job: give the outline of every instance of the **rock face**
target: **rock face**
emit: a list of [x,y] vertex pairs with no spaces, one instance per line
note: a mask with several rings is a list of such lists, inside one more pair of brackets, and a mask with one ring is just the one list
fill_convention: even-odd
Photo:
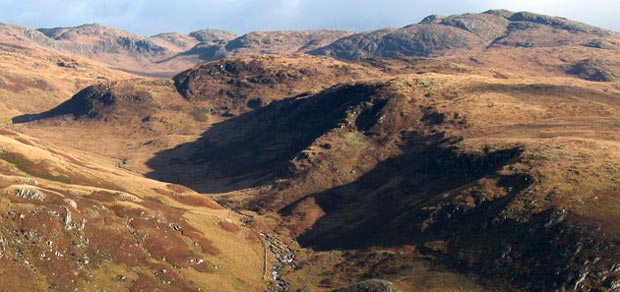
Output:
[[150,37],[149,39],[159,46],[168,48],[169,50],[176,51],[186,51],[196,46],[199,42],[195,38],[191,36],[178,33],[162,33]]
[[65,28],[38,29],[38,30],[53,40],[58,41],[60,47],[71,52],[79,54],[90,54],[109,53],[116,54],[123,53],[134,54],[155,55],[164,53],[166,49],[155,44],[152,40],[124,31],[107,27],[97,24],[88,24],[77,27]]
[[334,292],[400,292],[395,288],[394,288],[390,282],[381,280],[370,280],[360,283],[347,287],[331,291]]
[[591,81],[606,82],[613,81],[617,79],[618,75],[614,72],[617,67],[613,66],[602,60],[592,59],[586,59],[572,65],[565,73],[578,76],[580,78]]
[[15,195],[22,198],[35,200],[42,201],[45,199],[46,195],[38,190],[34,189],[22,188],[20,188],[15,190]]
[[54,41],[50,39],[44,34],[37,30],[33,29],[23,26],[0,23],[0,39],[4,42],[14,42],[22,44],[24,43],[33,42],[37,45],[46,46],[56,48],[57,46]]
[[229,31],[214,29],[204,29],[192,32],[188,35],[194,38],[199,42],[203,43],[222,42],[227,42],[237,37],[237,34]]

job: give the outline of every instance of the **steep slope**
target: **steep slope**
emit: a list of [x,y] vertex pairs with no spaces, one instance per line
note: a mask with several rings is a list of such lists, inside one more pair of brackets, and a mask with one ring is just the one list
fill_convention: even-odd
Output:
[[[308,92],[319,91],[340,83],[353,82],[358,79],[376,78],[385,75],[380,68],[366,64],[353,64],[323,57],[299,56],[257,56],[232,59],[208,63],[179,74],[174,80],[160,80],[138,79],[106,83],[89,87],[81,91],[68,100],[52,109],[38,113],[22,115],[14,117],[15,128],[36,137],[56,143],[126,160],[130,169],[141,172],[149,172],[145,164],[156,152],[171,148],[179,144],[196,140],[205,129],[230,118],[267,105],[274,101]],[[59,135],[49,128],[63,127],[63,135]],[[412,64],[404,60],[400,67],[408,67]],[[415,70],[402,68],[403,72]],[[429,62],[421,62],[428,66]]]
[[[237,189],[260,186],[222,197],[219,201],[266,211],[279,211],[285,218],[283,225],[299,236],[301,245],[324,251],[393,248],[414,258],[418,252],[455,269],[476,273],[485,278],[510,283],[525,290],[552,291],[559,289],[598,289],[617,284],[618,272],[614,269],[618,231],[613,222],[617,220],[618,161],[611,159],[619,152],[618,119],[620,104],[616,89],[610,85],[591,88],[593,84],[565,78],[540,83],[535,79],[491,79],[473,76],[430,75],[404,76],[395,80],[338,86],[317,94],[276,101],[265,107],[229,120],[208,130],[199,141],[160,154],[149,164],[167,177],[206,191],[218,191],[218,182]],[[332,283],[346,283],[356,277],[363,281],[370,271],[360,268],[355,273],[352,254],[342,260],[326,278]],[[407,278],[414,272],[405,267],[396,274],[387,270],[402,259],[387,257],[384,268],[374,269],[374,275],[393,277],[410,289],[416,285]],[[402,246],[415,246],[414,251],[401,251]]]
[[[337,162],[325,150],[315,151],[308,159],[313,166],[311,174],[296,177],[273,192],[265,191],[267,200],[281,204],[292,188],[301,199],[281,210],[283,214],[298,219],[307,230],[300,238],[300,244],[326,250],[415,245],[423,252],[464,271],[475,271],[480,275],[510,281],[528,291],[541,291],[607,289],[618,285],[618,274],[615,268],[618,231],[613,222],[617,220],[618,161],[612,158],[618,154],[617,114],[619,102],[615,94],[569,86],[556,80],[555,85],[533,84],[489,84],[481,79],[465,83],[443,79],[430,82],[430,87],[445,87],[435,92],[431,109],[424,104],[422,92],[414,94],[416,107],[423,109],[416,117],[420,122],[403,146],[403,153],[382,162],[351,183],[306,196],[302,195],[318,181],[323,182],[335,175],[321,171],[321,161]],[[391,125],[389,111],[382,111],[383,124],[374,129]],[[365,162],[372,156],[361,154]],[[339,170],[346,174],[348,169],[341,166]],[[502,121],[494,120],[494,116],[502,116]],[[562,109],[553,106],[562,103]]]
[[126,71],[154,75],[169,75],[182,70],[192,65],[192,63],[181,62],[169,63],[164,66],[157,65],[156,62],[169,58],[190,48],[197,43],[189,37],[179,38],[179,36],[161,35],[150,38],[139,36],[125,31],[103,26],[98,24],[87,24],[82,26],[62,28],[43,28],[39,30],[52,40],[54,46],[65,51],[84,56],[104,63],[114,68],[119,68]]
[[131,291],[187,291],[191,290],[246,291],[264,290],[269,283],[263,279],[264,265],[273,261],[269,254],[264,253],[260,237],[251,226],[241,227],[240,216],[224,209],[214,202],[184,187],[145,179],[115,167],[109,159],[67,149],[58,148],[10,131],[2,130],[0,137],[0,221],[0,256],[2,280],[0,286],[3,290],[70,291],[126,290]]
[[[57,152],[88,158],[76,148],[111,158],[96,158],[99,171],[111,168],[120,178],[106,176],[70,161],[41,160],[30,153],[6,156],[6,167],[61,184],[56,191],[87,185],[137,196],[142,207],[160,210],[163,222],[180,221],[166,208],[174,206],[191,213],[196,195],[177,207],[174,193],[185,192],[181,184],[212,195],[220,203],[244,214],[248,208],[261,216],[232,215],[234,220],[266,219],[255,228],[279,231],[275,238],[265,236],[267,249],[277,252],[273,270],[290,290],[330,291],[340,289],[394,289],[408,291],[612,291],[620,287],[619,229],[620,135],[617,36],[611,32],[559,18],[502,11],[426,19],[416,26],[352,35],[338,42],[343,55],[352,58],[410,54],[441,55],[441,59],[421,58],[368,59],[349,62],[301,55],[240,57],[199,65],[168,80],[135,79],[92,86],[47,112],[19,117],[13,128],[58,146]],[[189,275],[175,287],[179,290],[212,286],[189,283],[186,279],[226,280],[223,285],[230,290],[261,290],[266,286],[255,277],[248,283],[227,277],[245,272],[224,271],[215,275]],[[242,250],[256,252],[237,230],[236,238],[203,235],[222,250],[236,239],[243,243]],[[237,228],[217,220],[193,218],[202,225],[233,231]],[[33,139],[7,131],[7,143],[42,144]],[[37,192],[8,189],[6,193],[38,200]],[[218,55],[227,56],[226,41],[214,40]],[[158,37],[171,45],[182,38],[176,34]],[[155,199],[144,199],[156,193],[165,206],[151,206]],[[134,176],[142,175],[169,182],[169,186]],[[149,262],[140,271],[158,272]],[[256,271],[259,264],[254,257],[248,270]],[[295,266],[284,265],[293,257]]]
[[190,35],[186,35],[178,33],[161,33],[150,37],[149,39],[157,45],[164,47],[171,51],[177,52],[181,52],[186,51],[190,49],[199,44],[199,40],[194,37]]
[[105,68],[103,65],[71,55],[65,54],[35,46],[26,46],[13,43],[0,42],[0,94],[2,98],[0,102],[0,123],[10,122],[11,117],[22,114],[41,111],[59,103],[79,90],[91,84],[129,78],[131,75]]
[[39,31],[24,26],[8,24],[4,23],[0,23],[0,41],[10,43],[14,43],[22,45],[37,46],[55,48],[57,47],[54,42],[45,35]]

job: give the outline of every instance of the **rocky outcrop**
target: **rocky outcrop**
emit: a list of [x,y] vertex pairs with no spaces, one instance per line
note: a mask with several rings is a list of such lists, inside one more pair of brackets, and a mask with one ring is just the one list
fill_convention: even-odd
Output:
[[134,90],[130,87],[123,86],[123,81],[90,86],[82,90],[65,102],[50,110],[42,113],[21,115],[13,118],[12,121],[15,124],[32,122],[33,121],[63,116],[70,116],[76,119],[81,118],[108,120],[118,118],[127,118],[131,119],[143,116],[147,116],[149,112],[153,110],[149,105],[153,102],[151,94],[145,91]]
[[399,292],[390,282],[382,280],[369,280],[351,286],[334,290],[331,292]]
[[50,39],[44,34],[39,31],[23,26],[0,23],[0,39],[4,42],[13,42],[21,44],[27,44],[30,42],[34,42],[35,44],[47,47],[57,48],[58,46],[54,41]]
[[319,47],[324,46],[352,33],[343,31],[316,30],[318,31],[280,31],[252,32],[244,35],[232,40],[226,44],[226,49],[233,54],[247,54],[247,52],[280,54],[295,53],[303,53]]
[[507,19],[513,22],[527,22],[539,24],[553,27],[558,28],[569,31],[575,33],[583,33],[592,34],[598,36],[607,36],[612,34],[612,32],[607,30],[602,29],[578,22],[569,20],[565,18],[555,17],[543,15],[527,12],[520,12],[516,13],[507,18]]
[[155,44],[152,40],[124,31],[107,27],[97,24],[87,24],[76,27],[64,28],[43,28],[38,30],[56,42],[58,47],[77,54],[84,54],[90,56],[102,53],[118,54],[122,53],[151,55],[162,54],[166,53],[166,48]]
[[382,39],[385,36],[397,30],[395,29],[389,28],[379,30],[365,33],[355,34],[342,38],[327,46],[310,51],[309,54],[318,55],[323,55],[343,59],[356,59],[369,58],[377,55],[378,44]]
[[237,37],[236,33],[228,31],[215,29],[204,29],[192,32],[188,35],[194,38],[198,41],[202,43],[225,42],[227,42]]
[[45,199],[46,195],[40,191],[36,189],[26,188],[19,188],[15,190],[15,195],[22,198],[35,200],[42,201]]
[[580,78],[591,81],[606,82],[616,80],[617,76],[611,72],[612,68],[605,62],[601,60],[593,59],[587,59],[578,62],[572,65],[565,73],[578,76]]

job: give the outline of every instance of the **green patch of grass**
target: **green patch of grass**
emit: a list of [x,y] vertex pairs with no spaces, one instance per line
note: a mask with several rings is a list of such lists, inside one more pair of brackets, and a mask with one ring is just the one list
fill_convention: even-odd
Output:
[[6,152],[7,151],[0,153],[0,159],[4,160],[12,164],[16,167],[21,171],[30,175],[43,179],[65,183],[71,183],[71,179],[65,176],[56,176],[51,174],[45,165],[45,161],[39,162],[41,163],[36,163],[28,159],[23,155],[18,153]]
[[199,108],[201,109],[195,109],[191,111],[190,110],[190,114],[194,119],[195,120],[199,122],[207,122],[208,120],[208,113],[209,113],[208,109],[204,108]]
[[30,160],[25,156],[19,153],[9,152],[5,151],[0,153],[0,159],[1,159],[13,165],[23,172],[31,176],[46,180],[69,184],[77,184],[86,185],[105,188],[109,189],[120,190],[119,187],[111,183],[92,179],[81,174],[70,173],[66,173],[63,175],[53,175],[51,169],[55,168],[51,160],[46,159],[39,162],[34,162]]

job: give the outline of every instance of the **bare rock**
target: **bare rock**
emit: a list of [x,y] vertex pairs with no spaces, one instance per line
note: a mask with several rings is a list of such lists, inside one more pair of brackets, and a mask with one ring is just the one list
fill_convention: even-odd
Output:
[[334,292],[400,292],[390,282],[383,280],[369,280],[351,286],[331,291]]
[[20,188],[15,190],[15,194],[16,196],[28,199],[43,201],[45,199],[46,195],[40,191],[36,189]]

